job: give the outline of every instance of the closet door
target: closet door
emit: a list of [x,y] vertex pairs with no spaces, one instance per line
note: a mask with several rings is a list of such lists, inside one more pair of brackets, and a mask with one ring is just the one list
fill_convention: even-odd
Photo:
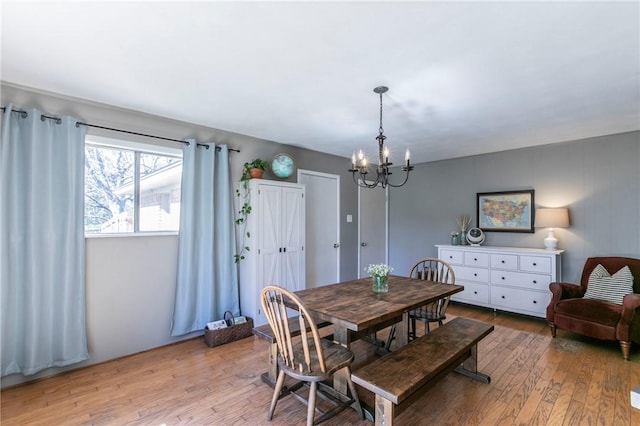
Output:
[[262,286],[271,285],[285,286],[281,276],[282,244],[282,188],[277,186],[260,184],[258,187],[258,208],[255,213],[258,217],[257,237],[258,247],[258,278]]
[[284,187],[282,190],[282,204],[281,208],[282,216],[282,240],[281,269],[282,285],[291,291],[301,290],[305,288],[304,280],[305,276],[304,230],[305,223],[304,220],[305,215],[304,202],[304,190],[300,188]]

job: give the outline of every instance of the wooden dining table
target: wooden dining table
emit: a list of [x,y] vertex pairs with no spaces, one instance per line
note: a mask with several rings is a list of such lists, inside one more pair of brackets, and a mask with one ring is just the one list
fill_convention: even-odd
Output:
[[[334,328],[333,340],[349,348],[352,341],[396,323],[396,340],[399,347],[408,343],[409,321],[409,311],[464,290],[464,286],[447,284],[390,275],[388,280],[389,288],[388,293],[373,293],[372,288],[372,279],[368,277],[325,286],[305,289],[295,292],[316,320],[324,320],[332,323]],[[334,389],[345,393],[347,388],[346,376],[337,373],[334,377]]]

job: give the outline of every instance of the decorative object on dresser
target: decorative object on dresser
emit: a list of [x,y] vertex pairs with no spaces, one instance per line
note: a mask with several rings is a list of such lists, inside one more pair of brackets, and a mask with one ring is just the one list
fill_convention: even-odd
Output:
[[246,221],[246,233],[251,235],[251,249],[244,252],[245,259],[239,263],[240,301],[240,308],[243,315],[251,316],[257,327],[267,322],[259,300],[260,290],[267,285],[278,284],[292,291],[305,289],[305,254],[304,250],[305,240],[305,185],[262,179],[248,181],[249,195],[247,201],[252,210]]
[[467,231],[470,227],[471,219],[468,215],[464,214],[457,216],[457,222],[460,229],[460,245],[467,245],[468,243],[467,238],[466,240]]
[[591,257],[586,260],[582,274],[580,284],[561,282],[553,282],[548,286],[553,296],[547,307],[546,316],[553,337],[556,337],[558,328],[598,339],[615,341],[619,342],[624,360],[628,360],[631,342],[640,343],[640,259],[623,257]]
[[477,193],[477,207],[476,211],[477,221],[477,226],[484,231],[515,232],[530,233],[534,233],[534,218],[533,214],[534,202],[534,190],[521,190],[517,191],[511,191],[484,193]]
[[554,250],[557,248],[558,240],[554,235],[553,228],[565,228],[569,227],[569,216],[567,208],[539,208],[535,210],[535,226],[541,228],[548,228],[548,234],[544,241],[545,247],[550,250]]
[[465,246],[437,245],[439,258],[450,264],[455,272],[456,284],[464,285],[464,291],[452,296],[451,300],[485,307],[545,318],[545,309],[551,298],[548,288],[550,282],[561,280],[561,255],[565,250],[552,250],[524,248],[477,246]]
[[473,246],[478,246],[482,244],[485,240],[485,234],[480,228],[474,227],[470,229],[469,230],[465,236],[466,240]]

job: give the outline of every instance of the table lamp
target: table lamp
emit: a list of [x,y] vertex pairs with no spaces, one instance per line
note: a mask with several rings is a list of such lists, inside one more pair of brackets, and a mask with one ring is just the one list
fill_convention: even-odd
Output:
[[557,248],[558,240],[553,233],[553,228],[565,228],[569,226],[569,217],[567,208],[540,208],[535,210],[535,226],[541,228],[548,227],[548,235],[544,240],[544,244],[547,250],[554,250]]

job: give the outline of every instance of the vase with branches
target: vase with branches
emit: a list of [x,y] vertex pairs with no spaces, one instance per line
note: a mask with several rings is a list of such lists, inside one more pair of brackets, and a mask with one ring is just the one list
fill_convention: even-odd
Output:
[[459,240],[461,245],[467,245],[468,243],[466,239],[466,233],[469,228],[471,221],[471,217],[465,214],[462,214],[457,217],[457,223],[461,230],[460,234],[460,238]]

